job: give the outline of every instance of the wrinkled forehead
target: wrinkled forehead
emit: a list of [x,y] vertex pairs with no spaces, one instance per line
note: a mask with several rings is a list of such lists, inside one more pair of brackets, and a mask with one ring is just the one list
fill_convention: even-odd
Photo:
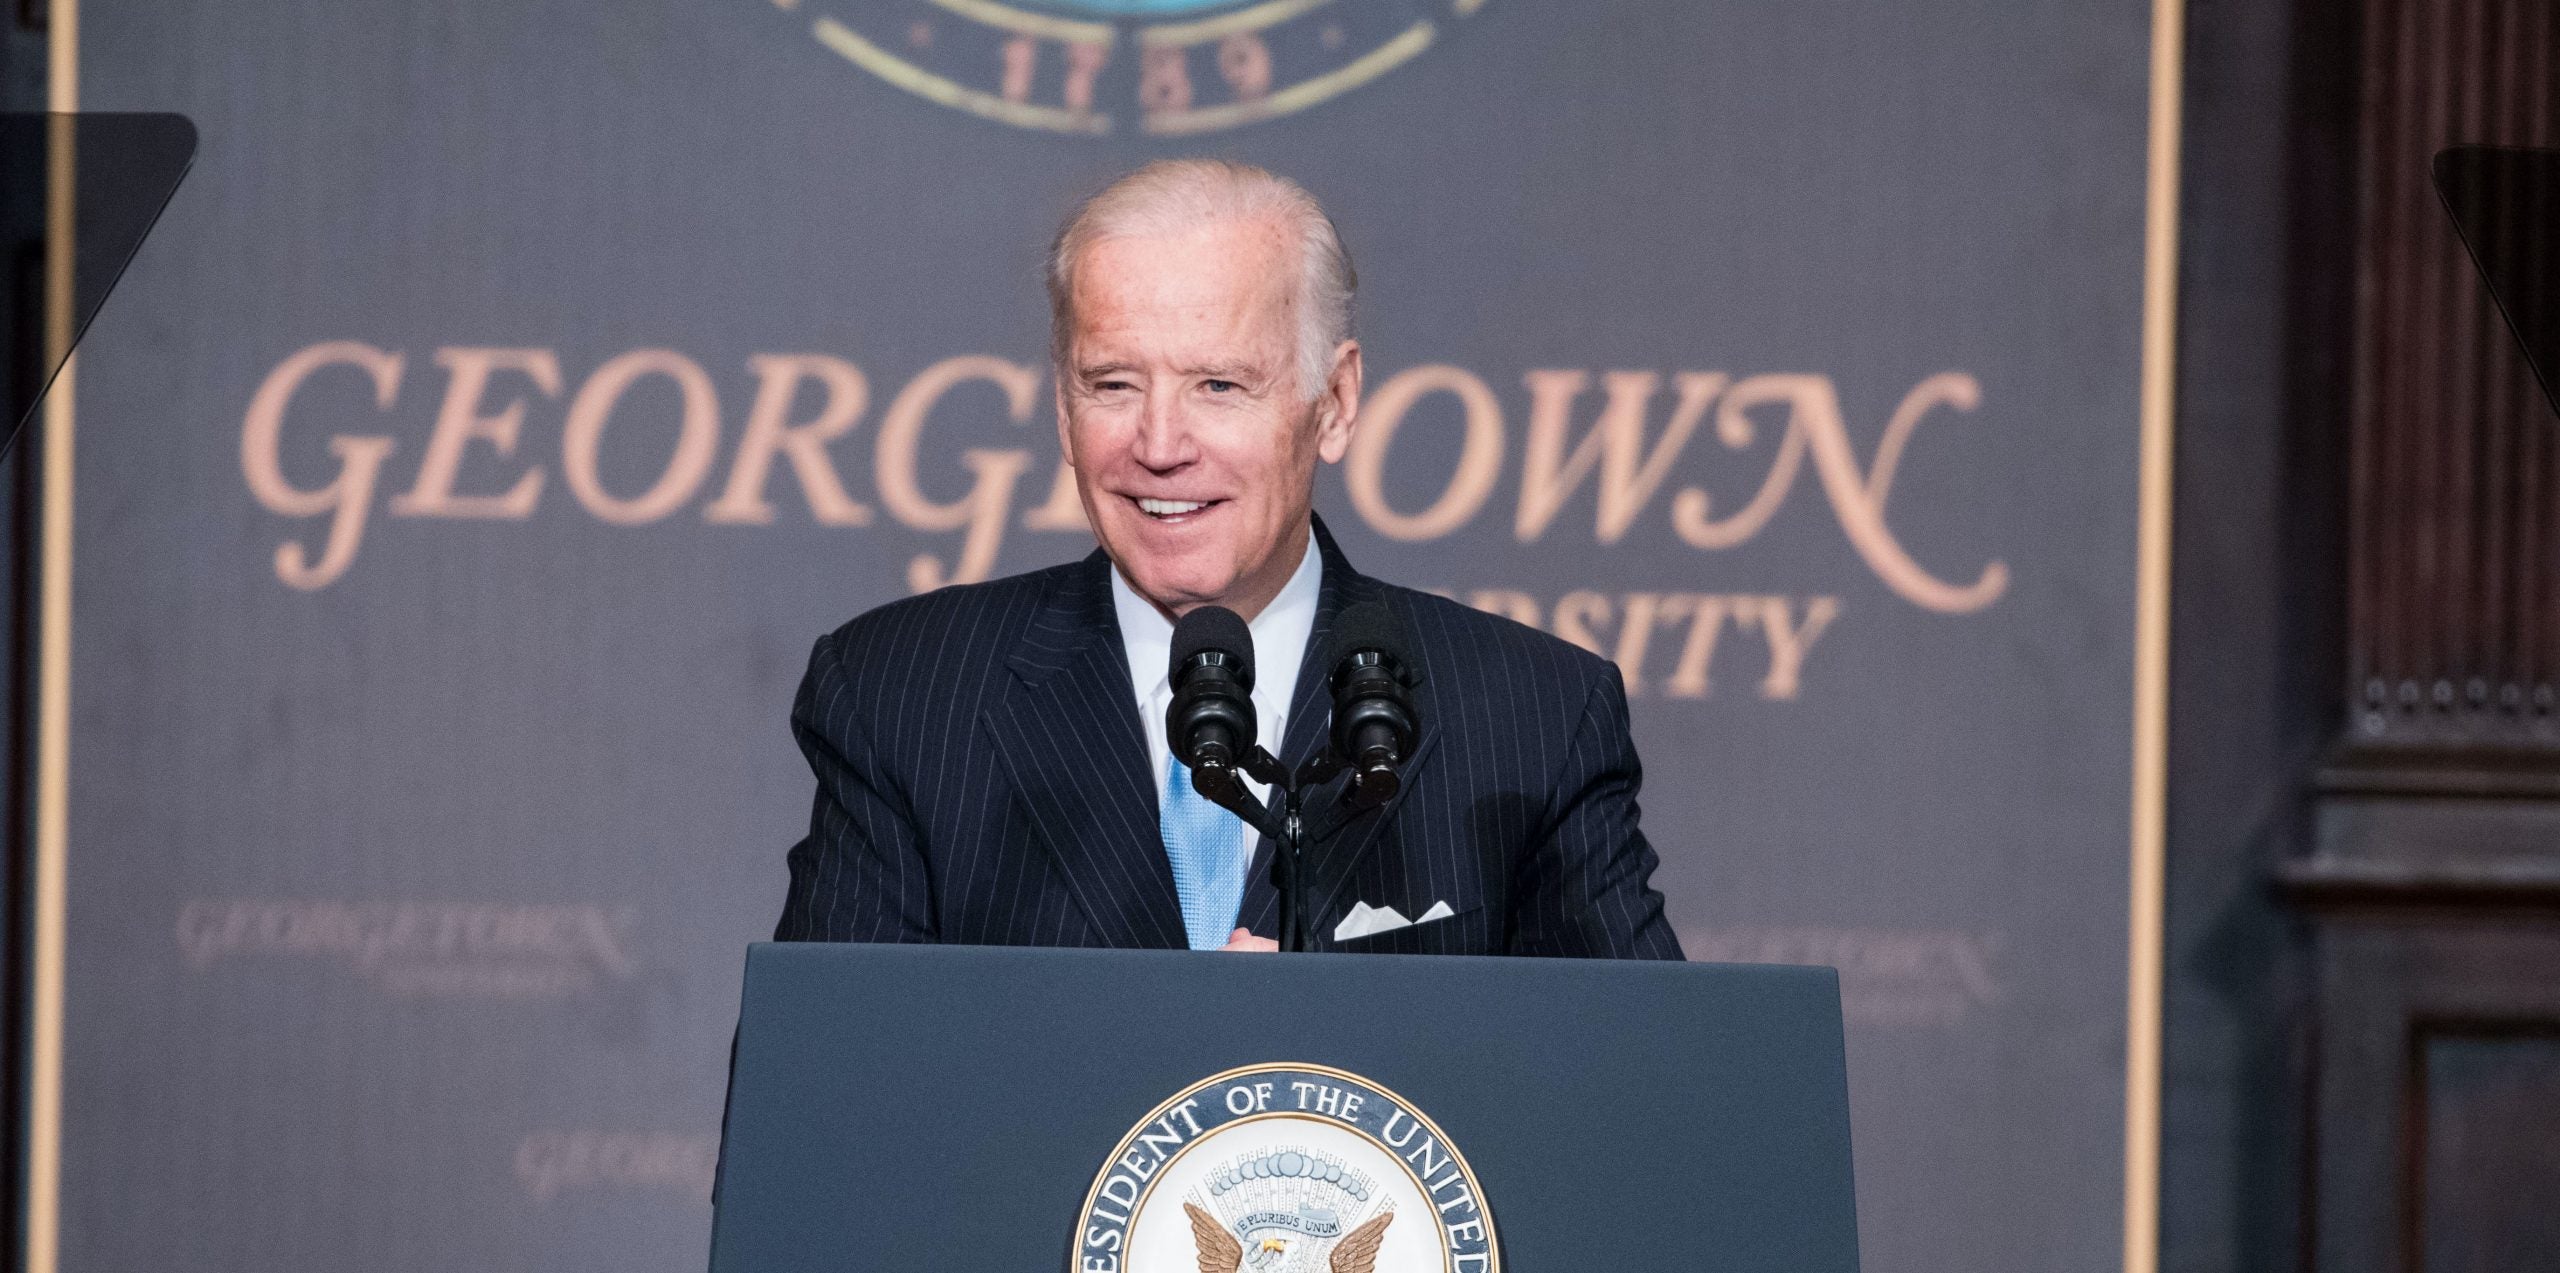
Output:
[[1071,273],[1070,311],[1075,335],[1080,341],[1134,335],[1174,341],[1186,336],[1227,340],[1292,336],[1298,302],[1296,247],[1284,227],[1268,220],[1214,222],[1165,233],[1107,235],[1079,249]]

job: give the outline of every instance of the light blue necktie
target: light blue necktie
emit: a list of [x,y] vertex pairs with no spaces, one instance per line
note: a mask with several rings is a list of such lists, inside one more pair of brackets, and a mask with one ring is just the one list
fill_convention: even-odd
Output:
[[1189,770],[1177,757],[1169,757],[1165,790],[1160,806],[1161,835],[1170,861],[1191,949],[1206,950],[1223,947],[1236,924],[1246,877],[1244,825],[1240,819],[1196,791]]

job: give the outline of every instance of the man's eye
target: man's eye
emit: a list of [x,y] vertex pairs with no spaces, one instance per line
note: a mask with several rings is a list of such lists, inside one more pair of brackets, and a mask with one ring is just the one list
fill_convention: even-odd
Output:
[[1232,381],[1213,379],[1204,382],[1204,387],[1213,393],[1221,394],[1240,389],[1239,385]]
[[1095,382],[1093,386],[1094,391],[1100,392],[1126,390],[1132,387],[1129,381],[1112,379]]

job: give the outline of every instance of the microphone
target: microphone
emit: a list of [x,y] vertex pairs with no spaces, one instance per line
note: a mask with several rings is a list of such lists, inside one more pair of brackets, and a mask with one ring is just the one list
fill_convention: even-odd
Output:
[[[1173,632],[1169,673],[1173,694],[1166,717],[1166,734],[1173,753],[1190,770],[1196,791],[1276,841],[1268,872],[1278,896],[1279,944],[1283,950],[1305,950],[1300,876],[1295,859],[1302,839],[1296,796],[1285,771],[1258,743],[1258,720],[1251,696],[1254,679],[1254,653],[1251,630],[1242,618],[1224,607],[1204,606],[1181,616]],[[1266,807],[1247,787],[1240,772],[1252,774],[1287,796],[1285,821],[1274,823]]]
[[1349,798],[1354,808],[1376,807],[1394,796],[1401,785],[1398,770],[1412,750],[1420,721],[1409,690],[1409,661],[1395,617],[1378,602],[1364,601],[1348,606],[1337,621],[1334,645],[1338,653],[1331,681],[1333,700],[1331,739],[1333,750],[1351,769]]
[[1257,742],[1257,718],[1251,695],[1254,677],[1252,636],[1246,622],[1226,607],[1203,606],[1181,616],[1173,633],[1169,674],[1173,695],[1166,717],[1166,736],[1175,756],[1193,771],[1194,786],[1222,806],[1245,792],[1235,772],[1248,763]]

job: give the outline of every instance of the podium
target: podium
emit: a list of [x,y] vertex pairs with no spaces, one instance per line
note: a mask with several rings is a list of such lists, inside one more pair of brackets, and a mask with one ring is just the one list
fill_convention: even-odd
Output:
[[713,1272],[1148,1273],[1619,1273],[1655,1269],[1855,1273],[1857,1258],[1844,1050],[1836,974],[1819,968],[1326,954],[1262,955],[1027,948],[765,944],[749,949],[712,1244]]

